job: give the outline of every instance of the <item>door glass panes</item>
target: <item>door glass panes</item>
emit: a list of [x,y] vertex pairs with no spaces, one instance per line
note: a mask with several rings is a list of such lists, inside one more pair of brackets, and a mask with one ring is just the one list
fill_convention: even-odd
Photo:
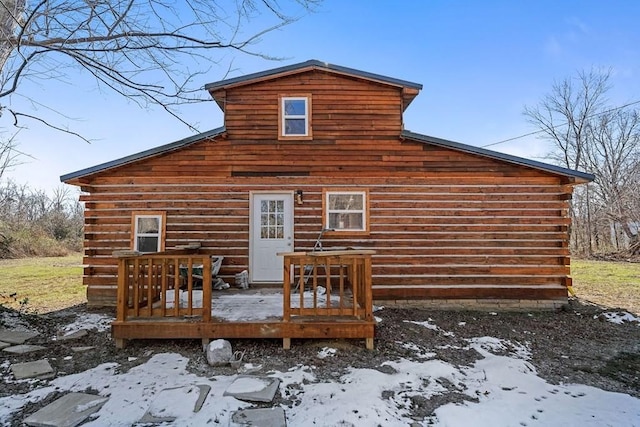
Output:
[[284,200],[271,200],[267,201],[263,200],[261,203],[261,230],[260,235],[262,239],[284,239]]

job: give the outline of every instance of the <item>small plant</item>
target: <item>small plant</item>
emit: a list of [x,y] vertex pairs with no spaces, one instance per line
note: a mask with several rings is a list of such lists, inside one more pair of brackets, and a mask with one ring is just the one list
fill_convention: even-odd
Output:
[[4,307],[9,303],[18,301],[17,300],[17,293],[11,293],[9,294],[5,292],[0,292],[0,306]]
[[25,297],[18,302],[19,306],[19,310],[17,310],[21,313],[25,313],[29,311],[29,298],[27,297]]
[[8,293],[4,292],[0,292],[0,305],[4,308],[14,309],[17,303],[17,307],[16,311],[21,314],[37,314],[36,310],[29,306],[30,302],[28,297],[26,297],[19,299],[17,292]]

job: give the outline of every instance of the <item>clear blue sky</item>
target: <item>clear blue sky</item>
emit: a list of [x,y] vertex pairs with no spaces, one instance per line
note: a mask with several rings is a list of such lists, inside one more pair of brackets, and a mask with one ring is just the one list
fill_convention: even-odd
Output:
[[[613,106],[640,99],[640,1],[560,1],[556,0],[522,1],[436,1],[326,0],[316,12],[291,25],[263,37],[257,49],[268,54],[288,58],[280,63],[247,56],[235,56],[232,77],[311,59],[315,59],[423,84],[424,88],[405,113],[405,127],[412,131],[473,145],[482,146],[534,131],[522,114],[523,106],[537,104],[554,82],[591,67],[611,68],[613,72],[610,102]],[[69,126],[95,142],[88,144],[70,136],[34,125],[19,134],[20,149],[35,156],[9,174],[14,181],[47,190],[58,186],[61,175],[190,136],[191,131],[158,109],[144,110],[113,94],[97,91],[88,80],[70,74],[71,84],[59,84],[49,80],[33,90],[37,97],[79,121],[69,121]],[[549,150],[545,144],[533,136],[490,147],[495,150],[539,160]],[[199,123],[200,131],[222,126],[222,114],[213,102],[182,109],[186,118]],[[222,79],[225,69],[220,68],[203,77],[202,85]]]

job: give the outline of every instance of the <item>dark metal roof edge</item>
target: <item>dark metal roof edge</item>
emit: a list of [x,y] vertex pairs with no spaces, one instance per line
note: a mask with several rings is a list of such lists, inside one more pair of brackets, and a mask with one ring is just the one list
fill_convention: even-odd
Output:
[[156,147],[137,153],[121,158],[60,176],[60,181],[65,182],[69,180],[89,175],[137,161],[146,158],[171,151],[184,147],[196,142],[209,138],[217,136],[225,132],[225,127],[221,127],[185,138],[171,143]]
[[422,84],[417,83],[359,70],[337,65],[331,64],[317,60],[309,60],[304,62],[289,65],[232,78],[206,84],[205,89],[209,91],[227,86],[259,79],[304,69],[310,67],[314,67],[331,71],[352,75],[366,79],[379,81],[398,86],[414,88],[420,90],[423,88]]
[[524,158],[461,143],[421,134],[405,130],[400,134],[406,138],[415,140],[457,150],[505,161],[563,175],[578,178],[589,181],[595,180],[595,175],[588,173],[566,168],[551,164]]

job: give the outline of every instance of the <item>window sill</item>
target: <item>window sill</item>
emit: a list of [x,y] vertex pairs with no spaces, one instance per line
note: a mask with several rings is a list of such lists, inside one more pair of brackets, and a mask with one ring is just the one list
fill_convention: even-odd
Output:
[[310,135],[279,135],[278,140],[293,140],[291,141],[300,140],[312,140],[314,136]]
[[330,231],[326,231],[323,236],[330,237],[334,237],[357,236],[367,236],[371,233],[370,232],[369,230],[334,230]]

